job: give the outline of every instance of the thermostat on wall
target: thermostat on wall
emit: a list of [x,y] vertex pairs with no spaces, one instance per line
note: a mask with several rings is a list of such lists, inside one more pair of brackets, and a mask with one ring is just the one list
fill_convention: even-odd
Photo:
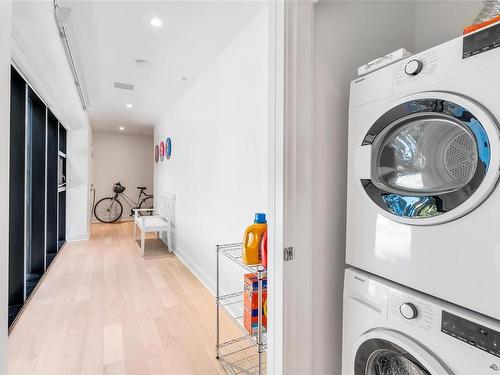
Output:
[[402,48],[393,52],[381,57],[377,58],[362,66],[358,68],[358,76],[361,76],[396,62],[412,55],[412,53],[403,48]]

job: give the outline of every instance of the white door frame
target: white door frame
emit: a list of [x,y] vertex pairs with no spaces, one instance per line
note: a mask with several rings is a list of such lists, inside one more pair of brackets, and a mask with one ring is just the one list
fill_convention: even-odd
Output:
[[269,279],[268,290],[269,309],[268,324],[267,369],[268,374],[283,374],[282,364],[283,360],[283,260],[282,256],[283,242],[283,120],[284,94],[284,3],[277,1],[269,1],[268,6],[269,24],[268,28],[269,42],[269,127],[268,140],[269,144],[268,165],[268,194],[269,210],[268,233],[269,258],[268,275]]
[[[269,301],[268,374],[296,374],[311,373],[313,361],[312,338],[312,273],[313,191],[313,48],[314,5],[317,1],[303,0],[299,1],[270,1],[269,10],[270,91],[269,114],[269,197],[270,207],[269,242],[271,247],[269,263]],[[285,247],[294,247],[294,259],[284,262]]]

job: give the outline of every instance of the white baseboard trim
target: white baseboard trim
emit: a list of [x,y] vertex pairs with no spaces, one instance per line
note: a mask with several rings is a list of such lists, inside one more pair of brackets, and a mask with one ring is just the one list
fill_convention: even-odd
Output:
[[[172,251],[177,257],[188,269],[204,286],[210,293],[215,299],[216,293],[216,282],[215,278],[211,278],[194,263],[189,256],[184,253],[178,249]],[[232,308],[229,305],[228,309],[233,316],[234,317],[241,316],[241,312],[236,308]],[[229,293],[222,288],[219,291],[221,295]],[[160,235],[160,239],[165,243],[165,239]]]
[[207,289],[214,297],[216,294],[216,281],[208,276],[205,272],[201,271],[197,265],[193,262],[191,260],[187,255],[178,249],[173,252],[185,266],[194,274]]
[[[132,217],[128,217],[123,219],[118,220],[118,223],[123,222],[129,222],[134,220],[134,218]],[[102,223],[98,220],[94,218],[92,218],[91,223],[92,224],[100,224]]]
[[87,235],[73,236],[68,236],[66,240],[69,244],[69,242],[74,242],[85,241],[89,240],[90,236],[89,234],[85,234]]
[[[194,264],[186,255],[178,251],[174,251],[174,253],[178,258],[189,270],[205,287],[212,295],[215,299],[216,293],[216,280],[209,278],[207,274],[199,269],[199,267]],[[242,311],[237,308],[232,306],[228,306],[227,308],[232,316],[235,317],[241,316]],[[227,294],[228,293],[221,288],[219,291],[221,295]]]

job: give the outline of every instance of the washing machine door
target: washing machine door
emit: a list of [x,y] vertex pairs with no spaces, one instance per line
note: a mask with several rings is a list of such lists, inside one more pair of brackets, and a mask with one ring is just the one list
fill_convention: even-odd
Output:
[[355,348],[354,365],[354,374],[357,375],[452,375],[440,361],[419,345],[407,337],[394,331],[378,330],[374,330],[363,336],[358,342]]
[[497,183],[500,166],[499,128],[493,116],[484,108],[469,99],[457,95],[440,92],[428,92],[413,95],[397,102],[372,125],[356,151],[355,163],[356,173],[366,194],[378,207],[385,216],[400,222],[418,225],[430,225],[450,221],[466,214],[478,206],[486,199]]

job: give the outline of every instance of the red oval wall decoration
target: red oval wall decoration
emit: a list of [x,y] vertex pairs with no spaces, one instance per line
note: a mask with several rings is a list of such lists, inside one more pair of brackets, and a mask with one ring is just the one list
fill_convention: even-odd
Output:
[[162,161],[164,160],[165,152],[165,145],[163,141],[161,141],[160,144],[160,160]]

